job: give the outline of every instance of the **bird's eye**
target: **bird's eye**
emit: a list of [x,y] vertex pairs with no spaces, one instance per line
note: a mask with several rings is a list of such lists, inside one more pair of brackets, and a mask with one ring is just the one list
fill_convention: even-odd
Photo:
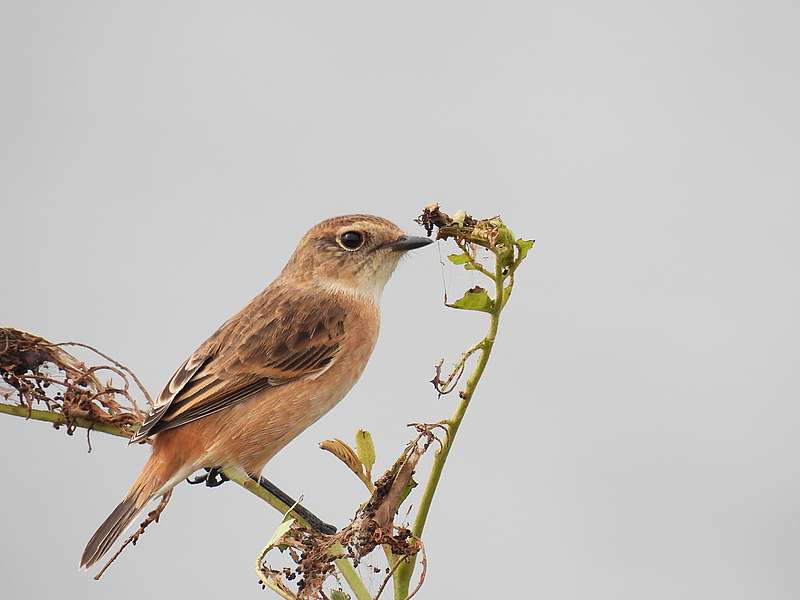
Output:
[[357,231],[346,231],[339,236],[339,243],[345,250],[352,251],[359,249],[364,243],[364,237],[362,233]]

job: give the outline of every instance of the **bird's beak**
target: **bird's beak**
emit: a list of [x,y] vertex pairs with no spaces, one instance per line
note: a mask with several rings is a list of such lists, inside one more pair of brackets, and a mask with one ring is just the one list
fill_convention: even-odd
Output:
[[410,236],[404,236],[389,244],[389,247],[393,250],[403,252],[423,247],[430,244],[434,241],[426,237]]

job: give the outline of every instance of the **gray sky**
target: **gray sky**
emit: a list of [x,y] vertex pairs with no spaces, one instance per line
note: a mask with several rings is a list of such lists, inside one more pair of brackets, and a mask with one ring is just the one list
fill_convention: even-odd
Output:
[[[422,598],[797,598],[800,593],[800,482],[797,239],[800,139],[799,10],[795,2],[691,2],[383,3],[0,2],[0,193],[4,263],[0,291],[1,320],[55,340],[82,339],[131,365],[155,393],[194,347],[276,276],[300,235],[321,218],[357,210],[383,215],[410,229],[421,206],[431,201],[484,216],[500,213],[518,234],[538,239],[504,319],[493,361],[475,398],[442,481],[425,537],[431,566]],[[145,459],[146,449],[95,435],[90,456],[82,436],[70,439],[39,424],[0,417],[4,502],[0,526],[0,573],[7,598],[263,598],[251,565],[280,517],[231,484],[212,490],[180,486],[164,518],[98,583],[76,569],[84,543],[122,496]],[[447,417],[456,398],[437,399],[427,381],[438,358],[452,359],[484,329],[483,318],[442,308],[441,270],[435,245],[406,259],[384,293],[382,337],[362,380],[340,405],[269,464],[267,475],[329,521],[343,524],[363,497],[358,482],[315,444],[366,426],[376,438],[382,468],[409,437],[405,422]],[[451,295],[473,280],[447,270]]]

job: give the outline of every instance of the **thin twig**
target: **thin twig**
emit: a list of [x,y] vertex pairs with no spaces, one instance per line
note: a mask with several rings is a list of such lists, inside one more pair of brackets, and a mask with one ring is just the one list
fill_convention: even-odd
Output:
[[418,539],[422,556],[421,555],[420,563],[421,567],[420,578],[417,585],[413,591],[406,598],[406,600],[411,600],[417,593],[421,588],[426,578],[428,564],[427,555],[423,541],[419,537]]
[[94,579],[99,580],[105,572],[124,550],[130,544],[136,545],[139,538],[145,531],[146,528],[153,522],[157,523],[161,514],[166,507],[172,495],[172,489],[162,495],[159,505],[153,510],[149,512],[147,516],[136,531],[129,537],[125,541],[114,555],[110,558],[99,572],[95,575]]
[[385,577],[378,591],[373,600],[379,600],[380,597],[388,583],[393,577],[394,574],[402,563],[402,559],[397,559],[394,563],[389,573]]
[[469,262],[471,269],[479,272],[491,279],[494,280],[494,276],[480,264],[474,256],[474,254],[470,252],[464,240],[460,240],[456,239],[456,243],[465,255],[469,257]]
[[[149,406],[153,406],[153,401],[146,388],[133,371],[109,356],[89,345],[78,342],[65,342],[54,345],[59,346],[63,346],[68,345],[85,348],[94,352],[103,358],[109,361],[119,368],[131,375],[131,376],[147,400]],[[138,406],[136,406],[137,410],[140,410]]]
[[477,351],[483,349],[485,344],[484,338],[466,350],[456,362],[445,380],[441,381],[441,367],[443,363],[443,358],[435,367],[435,375],[431,382],[436,389],[440,397],[450,393],[457,385],[464,371],[466,365],[466,361]]

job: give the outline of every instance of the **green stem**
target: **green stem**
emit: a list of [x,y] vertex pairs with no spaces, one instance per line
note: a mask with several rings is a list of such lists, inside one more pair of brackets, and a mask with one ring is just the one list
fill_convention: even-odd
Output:
[[[347,558],[336,559],[335,563],[358,600],[372,600],[372,596],[356,570]],[[345,550],[338,541],[335,545],[330,548],[328,552],[332,554],[344,554]]]
[[[412,530],[415,537],[421,537],[426,523],[431,505],[447,459],[471,399],[487,365],[497,334],[500,316],[505,304],[503,284],[504,277],[498,260],[496,258],[494,279],[496,288],[494,309],[490,314],[490,322],[487,335],[480,343],[481,356],[466,383],[465,388],[460,394],[461,400],[454,414],[448,421],[448,434],[446,443],[435,455],[431,471],[422,496]],[[404,563],[398,568],[395,589],[395,600],[405,600],[409,592],[409,584],[415,568],[416,555],[405,559]]]
[[494,281],[494,276],[487,270],[483,266],[479,261],[475,259],[469,251],[466,245],[466,242],[456,242],[458,246],[462,251],[469,259],[469,262],[473,270],[475,270],[481,273]]
[[126,438],[130,438],[131,433],[120,427],[108,424],[99,423],[83,418],[76,418],[68,420],[63,414],[47,410],[31,409],[23,405],[15,404],[0,403],[0,414],[6,414],[23,418],[51,423],[58,426],[66,425],[68,424],[77,427],[91,430]]

